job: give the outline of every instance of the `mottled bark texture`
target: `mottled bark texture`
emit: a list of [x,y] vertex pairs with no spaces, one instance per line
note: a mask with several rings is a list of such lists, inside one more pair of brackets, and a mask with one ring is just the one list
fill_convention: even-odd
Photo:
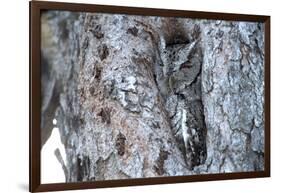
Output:
[[264,81],[264,25],[257,23],[186,19],[103,14],[78,13],[47,11],[42,16],[42,125],[42,146],[46,142],[52,130],[52,119],[57,118],[62,142],[66,150],[66,162],[60,160],[65,172],[67,182],[135,178],[232,172],[264,170]]

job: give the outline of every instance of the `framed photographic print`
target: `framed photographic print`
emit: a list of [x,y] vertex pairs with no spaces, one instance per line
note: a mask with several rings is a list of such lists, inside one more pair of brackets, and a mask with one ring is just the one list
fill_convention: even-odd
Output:
[[80,4],[30,1],[30,188],[31,192],[155,184],[265,177],[270,177],[270,17],[266,16],[174,10]]

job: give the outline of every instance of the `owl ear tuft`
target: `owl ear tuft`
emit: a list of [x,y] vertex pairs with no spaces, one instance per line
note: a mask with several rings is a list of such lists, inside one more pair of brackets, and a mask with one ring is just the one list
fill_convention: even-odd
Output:
[[192,40],[195,41],[199,39],[201,34],[201,30],[200,25],[196,24],[195,24],[191,33]]

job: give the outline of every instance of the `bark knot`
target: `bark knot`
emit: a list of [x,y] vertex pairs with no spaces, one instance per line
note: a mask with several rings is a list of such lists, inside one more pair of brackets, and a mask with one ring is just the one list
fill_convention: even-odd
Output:
[[125,153],[125,144],[126,138],[120,131],[119,134],[118,134],[116,139],[115,144],[117,151],[118,155],[123,156]]

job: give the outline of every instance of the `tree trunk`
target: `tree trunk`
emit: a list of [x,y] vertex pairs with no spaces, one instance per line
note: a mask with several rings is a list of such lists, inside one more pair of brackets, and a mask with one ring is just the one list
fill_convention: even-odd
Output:
[[254,171],[263,170],[264,158],[264,111],[263,107],[264,25],[256,23],[185,19],[103,14],[79,13],[48,11],[42,15],[42,91],[43,98],[42,109],[42,146],[47,141],[52,130],[52,119],[57,118],[62,142],[66,151],[65,173],[67,182],[184,175],[207,173]]

